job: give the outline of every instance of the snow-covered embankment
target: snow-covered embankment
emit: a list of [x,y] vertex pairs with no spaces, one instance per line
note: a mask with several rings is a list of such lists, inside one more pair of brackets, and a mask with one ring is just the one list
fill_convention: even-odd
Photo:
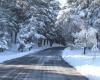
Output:
[[72,50],[68,48],[67,48],[63,51],[62,56],[62,58],[71,65],[75,67],[81,74],[89,78],[89,80],[100,80],[100,52],[97,52],[87,51],[87,54],[85,55],[83,55],[83,51],[82,50],[78,50],[76,49]]

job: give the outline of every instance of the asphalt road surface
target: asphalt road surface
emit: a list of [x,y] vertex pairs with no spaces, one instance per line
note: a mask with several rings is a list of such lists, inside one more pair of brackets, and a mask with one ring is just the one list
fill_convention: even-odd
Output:
[[37,52],[35,53],[37,54],[32,54],[32,53],[23,57],[7,61],[2,64],[0,64],[0,80],[88,80],[87,78],[83,76],[79,73],[71,66],[68,63],[64,62],[62,58],[61,57],[61,51],[65,48],[58,47],[54,47],[56,48],[51,48],[47,49]]

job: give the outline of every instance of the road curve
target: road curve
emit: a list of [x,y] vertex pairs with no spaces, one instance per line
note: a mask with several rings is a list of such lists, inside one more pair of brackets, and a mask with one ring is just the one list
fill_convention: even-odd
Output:
[[53,48],[49,48],[35,53],[37,54],[30,54],[23,57],[7,61],[2,64],[0,64],[0,80],[88,80],[87,78],[83,76],[79,73],[71,66],[68,63],[64,62],[62,58],[61,57],[61,51],[65,48],[60,47],[57,47]]

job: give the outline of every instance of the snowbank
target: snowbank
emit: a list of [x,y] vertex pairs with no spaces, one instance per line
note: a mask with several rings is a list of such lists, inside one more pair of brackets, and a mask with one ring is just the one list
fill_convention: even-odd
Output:
[[83,55],[83,50],[78,50],[74,49],[76,50],[71,50],[68,48],[67,48],[63,51],[62,55],[63,59],[70,64],[76,68],[81,74],[86,76],[87,77],[91,80],[100,80],[100,52],[97,52],[87,51],[87,54],[85,55]]
[[[0,63],[3,63],[5,61],[17,58],[22,57],[29,54],[32,54],[38,51],[49,48],[51,47],[48,45],[41,47],[39,47],[35,46],[31,51],[19,52],[18,53],[16,46],[18,45],[13,45],[13,47],[7,51],[0,53]],[[54,47],[63,46],[58,44],[57,44],[53,44],[52,48],[53,47]]]
[[39,49],[33,49],[33,50],[25,52],[18,52],[12,51],[8,51],[1,53],[0,54],[0,63],[4,63],[2,62],[13,59],[20,57],[22,57],[28,54],[35,53],[35,52],[41,50]]

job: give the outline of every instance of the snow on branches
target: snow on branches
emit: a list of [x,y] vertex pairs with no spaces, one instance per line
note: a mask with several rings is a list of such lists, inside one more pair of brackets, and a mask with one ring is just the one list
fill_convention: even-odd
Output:
[[97,30],[95,28],[91,27],[88,28],[88,29],[85,27],[81,27],[81,31],[80,32],[72,33],[73,37],[75,37],[76,38],[74,42],[76,46],[82,47],[85,48],[83,47],[90,48],[91,48],[92,51],[98,51],[97,44]]

